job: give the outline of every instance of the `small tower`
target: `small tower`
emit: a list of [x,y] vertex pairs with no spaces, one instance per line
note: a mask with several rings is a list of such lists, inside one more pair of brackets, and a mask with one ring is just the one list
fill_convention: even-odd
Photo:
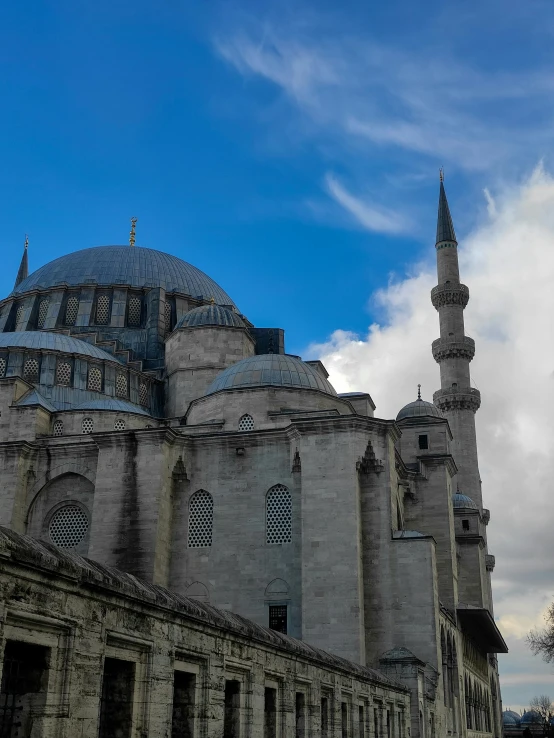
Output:
[[25,238],[24,249],[19,269],[15,280],[14,289],[22,282],[28,277],[28,238],[26,234]]
[[481,487],[478,463],[475,423],[475,413],[480,405],[480,392],[470,386],[470,374],[469,365],[475,353],[475,342],[464,333],[464,310],[469,300],[469,289],[460,283],[456,237],[444,187],[443,174],[441,170],[436,240],[438,284],[431,292],[432,303],[439,313],[440,329],[440,338],[432,343],[433,358],[440,364],[441,389],[433,394],[433,402],[448,419],[453,436],[452,452],[459,471],[457,479],[460,490],[482,507]]

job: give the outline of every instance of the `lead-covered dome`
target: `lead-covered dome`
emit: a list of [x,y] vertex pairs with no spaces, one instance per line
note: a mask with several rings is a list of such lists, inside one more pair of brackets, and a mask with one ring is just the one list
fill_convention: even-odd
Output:
[[313,367],[295,356],[276,354],[266,354],[253,356],[240,361],[220,373],[208,388],[206,396],[222,390],[227,390],[268,386],[317,390],[337,397],[336,391],[328,381]]
[[453,506],[454,508],[463,509],[472,509],[479,510],[478,506],[471,498],[466,495],[457,492],[452,496]]
[[58,258],[33,272],[14,289],[10,296],[14,296],[36,289],[49,289],[57,286],[100,285],[127,285],[137,288],[147,288],[162,287],[168,292],[179,292],[195,298],[210,299],[221,305],[235,305],[228,294],[212,279],[196,267],[172,255],[148,248],[124,246],[100,246],[77,251]]
[[82,340],[62,334],[39,331],[23,331],[15,332],[0,333],[0,348],[17,348],[34,350],[57,351],[67,354],[72,354],[90,357],[99,360],[121,363],[118,359],[100,348]]
[[186,313],[175,326],[175,330],[182,328],[190,328],[204,326],[218,326],[238,328],[245,328],[245,324],[240,315],[231,309],[214,304],[210,304],[197,307]]
[[408,404],[401,409],[396,418],[397,421],[409,418],[420,418],[429,417],[444,418],[442,413],[434,404],[418,398],[417,400]]

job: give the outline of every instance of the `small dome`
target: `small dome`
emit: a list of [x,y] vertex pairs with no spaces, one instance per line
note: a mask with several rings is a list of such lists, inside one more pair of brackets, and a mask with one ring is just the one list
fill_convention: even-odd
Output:
[[178,322],[175,327],[175,330],[182,328],[188,328],[200,326],[219,326],[241,328],[246,328],[245,324],[239,314],[230,309],[214,304],[209,304],[197,307],[186,313]]
[[472,509],[479,510],[478,505],[469,497],[458,492],[452,496],[453,508]]
[[523,714],[520,720],[521,724],[525,723],[530,724],[538,724],[538,723],[542,724],[543,720],[541,716],[538,712],[533,710],[529,710]]
[[330,383],[313,367],[294,356],[277,354],[258,355],[241,360],[219,374],[208,388],[206,395],[212,394],[219,391],[253,387],[274,386],[286,388],[296,388],[318,390],[337,397],[336,392]]
[[408,404],[401,409],[396,418],[397,422],[398,421],[408,418],[418,418],[429,417],[444,418],[442,413],[434,404],[418,398],[417,400]]
[[118,359],[92,344],[73,337],[62,334],[39,331],[22,331],[20,332],[12,332],[0,333],[0,348],[25,348],[39,351],[41,350],[58,351],[64,353],[81,355],[112,362],[121,363]]
[[518,713],[510,710],[507,710],[502,713],[502,720],[504,725],[518,725],[520,721],[521,717]]
[[83,403],[72,409],[78,410],[124,412],[139,414],[148,416],[149,414],[145,409],[130,402],[124,400],[109,398],[104,399],[90,400]]

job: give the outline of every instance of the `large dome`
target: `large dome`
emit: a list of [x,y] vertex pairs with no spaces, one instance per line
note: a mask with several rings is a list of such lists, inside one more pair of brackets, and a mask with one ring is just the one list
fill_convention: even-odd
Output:
[[206,395],[212,394],[221,390],[228,390],[257,387],[271,386],[317,390],[336,396],[336,392],[330,383],[313,367],[295,356],[276,354],[266,354],[253,356],[240,361],[220,373],[208,388]]
[[212,297],[216,303],[223,305],[234,305],[233,301],[221,287],[203,272],[190,264],[172,255],[148,248],[124,246],[102,246],[81,250],[58,258],[33,272],[14,289],[12,296],[18,295],[34,289],[47,289],[66,284],[70,286],[85,285],[129,285],[136,288],[151,287],[162,287],[168,292],[178,292],[208,300]]

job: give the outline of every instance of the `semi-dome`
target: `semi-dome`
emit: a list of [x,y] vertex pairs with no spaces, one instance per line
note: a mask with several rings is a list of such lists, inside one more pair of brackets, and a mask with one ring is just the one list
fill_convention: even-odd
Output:
[[38,351],[42,350],[57,351],[68,354],[75,354],[112,362],[121,363],[118,359],[99,348],[84,341],[66,335],[41,331],[23,331],[15,332],[0,333],[0,348],[24,348]]
[[266,354],[253,356],[240,361],[220,373],[208,388],[206,395],[212,394],[219,391],[254,387],[273,386],[285,388],[296,388],[318,390],[331,395],[337,396],[335,389],[315,368],[295,356],[276,354]]
[[241,328],[245,328],[245,324],[240,315],[231,309],[215,304],[210,304],[197,307],[186,313],[175,326],[175,330],[182,328],[190,328],[202,326],[219,326]]
[[408,404],[401,409],[396,418],[397,421],[409,418],[420,418],[429,417],[444,418],[442,413],[433,403],[425,401],[420,398]]
[[469,509],[473,509],[478,510],[478,505],[469,497],[458,492],[452,495],[453,508]]
[[202,271],[188,263],[172,255],[148,248],[124,246],[100,246],[77,251],[58,258],[33,272],[14,289],[12,297],[36,289],[46,289],[64,285],[74,286],[81,285],[129,285],[136,288],[161,287],[168,292],[178,292],[197,298],[209,299],[213,298],[215,302],[224,305],[234,305],[233,301],[221,287]]

